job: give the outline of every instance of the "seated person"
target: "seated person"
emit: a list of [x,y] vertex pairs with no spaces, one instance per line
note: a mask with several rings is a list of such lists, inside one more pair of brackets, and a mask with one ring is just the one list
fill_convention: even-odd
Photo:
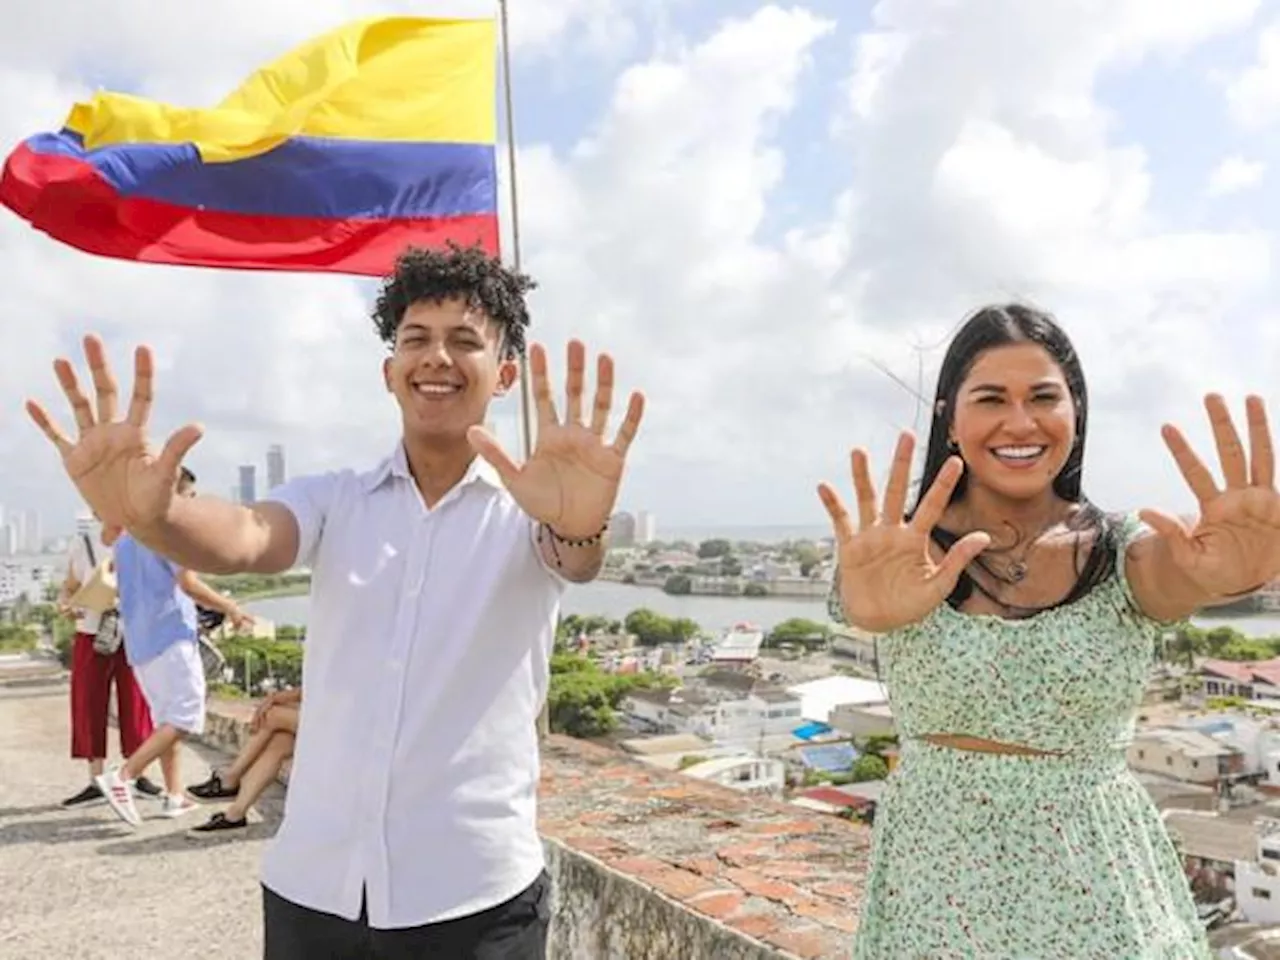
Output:
[[301,689],[295,688],[272,693],[259,704],[250,725],[252,735],[230,767],[223,771],[213,771],[208,780],[188,788],[188,793],[203,801],[230,799],[232,803],[223,811],[213,814],[206,823],[193,828],[190,833],[200,837],[247,828],[247,811],[278,775],[285,761],[292,757],[297,729]]

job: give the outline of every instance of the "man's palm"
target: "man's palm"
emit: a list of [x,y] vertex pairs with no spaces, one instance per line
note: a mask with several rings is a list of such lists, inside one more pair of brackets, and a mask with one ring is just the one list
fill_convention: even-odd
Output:
[[527,514],[567,538],[591,538],[602,532],[615,505],[628,449],[637,432],[643,413],[643,395],[632,393],[626,414],[612,445],[604,437],[612,404],[613,361],[602,353],[597,363],[597,387],[589,425],[583,421],[583,397],[585,374],[585,346],[574,340],[568,345],[568,370],[566,380],[566,414],[563,422],[557,415],[550,388],[545,350],[538,344],[530,347],[532,386],[538,417],[537,439],[532,454],[526,463],[518,466],[485,429],[474,426],[468,436],[475,450],[496,469],[513,498]]
[[115,420],[117,388],[101,342],[93,336],[85,338],[84,349],[94,386],[96,404],[92,404],[81,390],[70,361],[60,359],[54,363],[55,374],[71,406],[79,430],[75,441],[71,441],[40,404],[30,400],[26,407],[34,422],[58,449],[68,475],[91,508],[105,524],[131,528],[143,527],[162,518],[168,510],[182,459],[201,436],[200,428],[191,424],[173,434],[158,457],[149,450],[145,430],[151,407],[152,363],[149,349],[140,346],[135,354],[135,382],[128,415],[123,421]]

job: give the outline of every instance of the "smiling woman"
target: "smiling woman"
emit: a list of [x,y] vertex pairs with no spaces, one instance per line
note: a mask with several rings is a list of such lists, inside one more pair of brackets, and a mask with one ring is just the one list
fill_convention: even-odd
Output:
[[1004,958],[1159,957],[1199,960],[1210,956],[1178,858],[1150,799],[1123,759],[1162,624],[1280,574],[1280,505],[1271,439],[1261,400],[1248,401],[1249,456],[1220,396],[1206,399],[1227,487],[1222,491],[1176,429],[1166,428],[1165,439],[1201,506],[1201,519],[1190,526],[1151,510],[1136,516],[1108,516],[1089,501],[1081,486],[1089,403],[1083,371],[1068,337],[1048,315],[1025,305],[981,309],[962,327],[949,347],[939,379],[919,497],[910,512],[906,507],[914,439],[901,438],[883,499],[878,502],[865,452],[853,452],[857,524],[829,485],[819,490],[834,523],[839,561],[831,604],[834,617],[880,635],[878,656],[903,744],[899,763],[877,810],[874,858],[854,955],[859,960],[944,956]]

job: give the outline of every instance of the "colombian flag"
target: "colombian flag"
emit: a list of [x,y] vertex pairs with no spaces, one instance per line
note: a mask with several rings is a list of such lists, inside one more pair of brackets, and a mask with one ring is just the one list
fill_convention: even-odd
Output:
[[95,254],[134,261],[201,266],[377,275],[387,274],[404,246],[480,245],[493,255],[498,252],[496,152],[496,40],[494,20],[383,18],[354,23],[312,40],[258,71],[213,109],[190,109],[108,92],[73,107],[62,131],[29,137],[8,158],[0,179],[0,203],[58,241]]

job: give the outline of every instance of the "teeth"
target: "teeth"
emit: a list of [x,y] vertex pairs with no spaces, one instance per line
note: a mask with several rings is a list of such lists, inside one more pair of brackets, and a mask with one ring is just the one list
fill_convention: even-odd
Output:
[[1043,453],[1046,448],[1042,446],[1007,446],[994,449],[997,456],[1010,459],[1031,459],[1038,456]]
[[441,395],[455,392],[457,388],[451,385],[443,384],[438,384],[424,383],[415,385],[416,389],[421,392]]

